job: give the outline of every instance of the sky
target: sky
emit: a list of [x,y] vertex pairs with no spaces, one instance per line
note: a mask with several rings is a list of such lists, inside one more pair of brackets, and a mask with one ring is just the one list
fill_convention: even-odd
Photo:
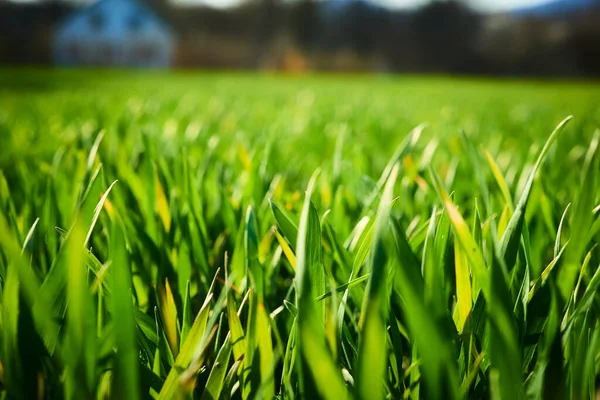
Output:
[[[550,2],[553,0],[464,0],[475,9],[484,12],[491,12],[506,11],[519,8],[534,6]],[[418,7],[423,5],[431,0],[368,0],[375,3],[379,3],[384,6],[395,9],[409,9]],[[185,4],[205,4],[219,8],[224,8],[238,4],[245,0],[169,0],[174,3]],[[35,2],[40,0],[13,0],[11,1],[24,3],[27,2]],[[96,0],[72,0],[73,2],[88,3]]]
[[[551,0],[467,0],[467,2],[477,9],[484,11],[499,11],[532,6],[548,3]],[[419,6],[427,2],[426,0],[379,0],[381,4],[396,8],[410,8]]]
[[[517,8],[533,6],[550,2],[552,0],[466,0],[473,8],[485,12],[505,11]],[[411,9],[426,4],[429,0],[370,0],[379,3],[385,6],[396,9]],[[241,0],[172,0],[175,2],[187,4],[202,3],[221,8],[237,4]]]

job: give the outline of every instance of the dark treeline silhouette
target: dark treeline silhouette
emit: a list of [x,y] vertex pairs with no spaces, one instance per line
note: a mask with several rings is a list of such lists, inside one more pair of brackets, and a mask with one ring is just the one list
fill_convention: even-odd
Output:
[[[414,11],[392,11],[362,0],[299,0],[292,2],[277,0],[250,0],[230,9],[215,9],[205,6],[174,6],[163,0],[147,0],[148,4],[171,26],[178,38],[174,66],[185,68],[262,68],[292,70],[335,70],[507,75],[558,76],[600,76],[600,7],[592,6],[577,12],[535,16],[515,13],[479,14],[457,1],[433,1]],[[0,64],[51,64],[52,31],[75,8],[69,3],[50,1],[38,3],[20,4],[0,2]]]

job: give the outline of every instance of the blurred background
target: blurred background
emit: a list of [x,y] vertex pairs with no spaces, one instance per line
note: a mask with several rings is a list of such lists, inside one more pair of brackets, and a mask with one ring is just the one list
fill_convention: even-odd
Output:
[[95,0],[0,0],[0,64],[14,66],[69,66],[204,69],[260,69],[296,72],[309,71],[333,71],[395,73],[438,73],[554,77],[592,77],[600,75],[600,0],[474,0],[452,1],[398,0]]

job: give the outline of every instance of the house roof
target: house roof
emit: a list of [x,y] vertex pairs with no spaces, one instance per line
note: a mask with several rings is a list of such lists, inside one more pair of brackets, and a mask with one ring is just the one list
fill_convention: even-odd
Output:
[[140,29],[147,29],[160,30],[162,34],[172,37],[172,31],[168,25],[155,13],[147,6],[134,0],[99,0],[92,4],[76,11],[60,24],[57,30],[57,36],[67,35],[84,30],[89,30],[94,17],[97,16],[97,24],[102,24],[105,31],[114,33],[116,35],[120,34],[129,25],[140,25]]

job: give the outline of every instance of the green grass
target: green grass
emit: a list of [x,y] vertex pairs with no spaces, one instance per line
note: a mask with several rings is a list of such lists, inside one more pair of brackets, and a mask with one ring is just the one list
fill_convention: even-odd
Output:
[[0,387],[3,398],[197,398],[201,399],[296,398],[355,399],[417,398],[594,398],[600,367],[600,208],[600,132],[600,88],[597,84],[444,78],[339,76],[293,77],[241,74],[186,74],[4,70],[0,76]]

